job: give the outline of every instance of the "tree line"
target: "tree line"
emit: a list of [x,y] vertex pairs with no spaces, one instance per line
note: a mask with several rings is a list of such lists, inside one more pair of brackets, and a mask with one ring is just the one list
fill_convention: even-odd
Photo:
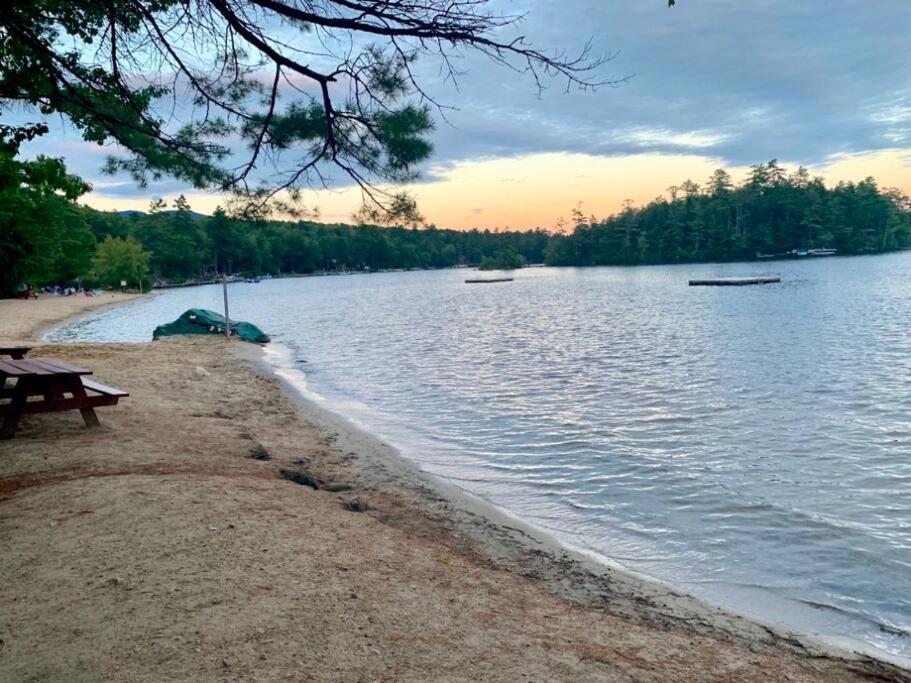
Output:
[[486,258],[508,253],[518,253],[527,262],[543,262],[550,235],[544,230],[517,232],[495,232],[487,230],[458,231],[429,227],[415,228],[320,223],[311,221],[279,221],[235,219],[218,210],[210,217],[194,213],[185,200],[180,198],[171,206],[156,205],[149,213],[127,215],[83,209],[86,221],[98,241],[108,237],[134,240],[150,253],[149,269],[153,281],[168,282],[214,277],[216,273],[255,275],[307,274],[317,272],[442,268],[464,265],[478,265]]
[[618,213],[600,221],[575,210],[570,233],[540,229],[522,231],[452,230],[429,227],[413,228],[234,218],[219,210],[212,217],[196,213],[182,196],[170,205],[156,200],[147,212],[102,212],[77,204],[89,185],[67,173],[61,160],[42,158],[23,162],[16,157],[16,144],[0,147],[0,295],[11,296],[24,285],[75,284],[116,287],[125,279],[130,287],[213,278],[219,273],[250,275],[478,266],[485,268],[514,268],[531,262],[559,266],[648,264],[755,259],[759,254],[779,254],[798,248],[830,247],[842,254],[873,253],[907,248],[911,242],[911,201],[897,190],[881,190],[873,179],[829,187],[802,168],[788,175],[775,161],[755,166],[745,181],[736,186],[728,172],[718,170],[704,187],[689,180],[643,207],[626,206]]
[[570,235],[554,235],[546,251],[546,262],[551,265],[619,265],[748,260],[764,255],[779,255],[798,249],[830,248],[846,255],[882,252],[907,248],[911,242],[911,200],[897,189],[881,190],[873,178],[827,187],[821,177],[812,177],[804,167],[789,174],[775,160],[754,166],[745,181],[737,186],[728,172],[718,169],[703,187],[690,180],[668,189],[668,194],[638,208],[627,204],[621,212],[603,220],[584,217],[580,211],[574,211],[574,227]]

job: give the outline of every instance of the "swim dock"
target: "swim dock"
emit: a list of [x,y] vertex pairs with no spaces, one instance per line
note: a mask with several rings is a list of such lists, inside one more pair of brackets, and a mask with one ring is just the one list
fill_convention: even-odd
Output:
[[749,278],[716,278],[689,280],[689,286],[740,286],[776,283],[781,282],[780,277],[753,277]]

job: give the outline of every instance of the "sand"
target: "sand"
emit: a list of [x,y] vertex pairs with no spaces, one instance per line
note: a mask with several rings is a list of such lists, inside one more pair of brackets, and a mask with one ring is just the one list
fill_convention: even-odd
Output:
[[[723,681],[838,681],[911,680],[900,670],[865,657],[842,654],[755,625],[616,570],[594,566],[419,473],[381,443],[293,395],[259,363],[256,347],[209,338],[176,338],[140,345],[37,345],[33,353],[63,358],[93,368],[99,381],[127,389],[132,395],[118,406],[98,409],[102,428],[88,431],[77,413],[24,417],[15,440],[0,442],[0,681]],[[0,303],[0,338],[26,340],[32,332],[86,306],[82,299]],[[317,480],[318,490],[286,479],[282,474]]]
[[78,295],[68,297],[42,294],[38,299],[20,300],[0,300],[0,339],[25,340],[30,339],[37,331],[73,317],[101,307],[128,301],[141,295],[109,292],[102,292],[98,297],[89,297]]

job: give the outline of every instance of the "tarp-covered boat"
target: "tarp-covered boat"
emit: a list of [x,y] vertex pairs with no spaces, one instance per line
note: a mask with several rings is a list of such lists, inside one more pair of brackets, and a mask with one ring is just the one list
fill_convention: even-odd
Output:
[[[153,341],[166,336],[205,334],[224,334],[225,326],[225,317],[211,310],[194,308],[186,311],[175,321],[156,327],[153,333]],[[257,343],[266,343],[270,341],[270,337],[252,323],[232,320],[230,324],[230,334],[248,342]]]

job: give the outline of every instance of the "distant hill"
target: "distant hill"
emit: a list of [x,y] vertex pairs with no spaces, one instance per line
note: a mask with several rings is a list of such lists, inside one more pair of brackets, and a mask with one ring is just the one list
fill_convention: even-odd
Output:
[[[149,215],[148,212],[137,210],[121,210],[114,212],[118,215],[129,217],[136,217]],[[208,215],[193,211],[191,211],[192,218],[195,220],[201,220],[209,217]],[[171,215],[177,213],[177,211],[172,209],[159,212],[163,215]]]

